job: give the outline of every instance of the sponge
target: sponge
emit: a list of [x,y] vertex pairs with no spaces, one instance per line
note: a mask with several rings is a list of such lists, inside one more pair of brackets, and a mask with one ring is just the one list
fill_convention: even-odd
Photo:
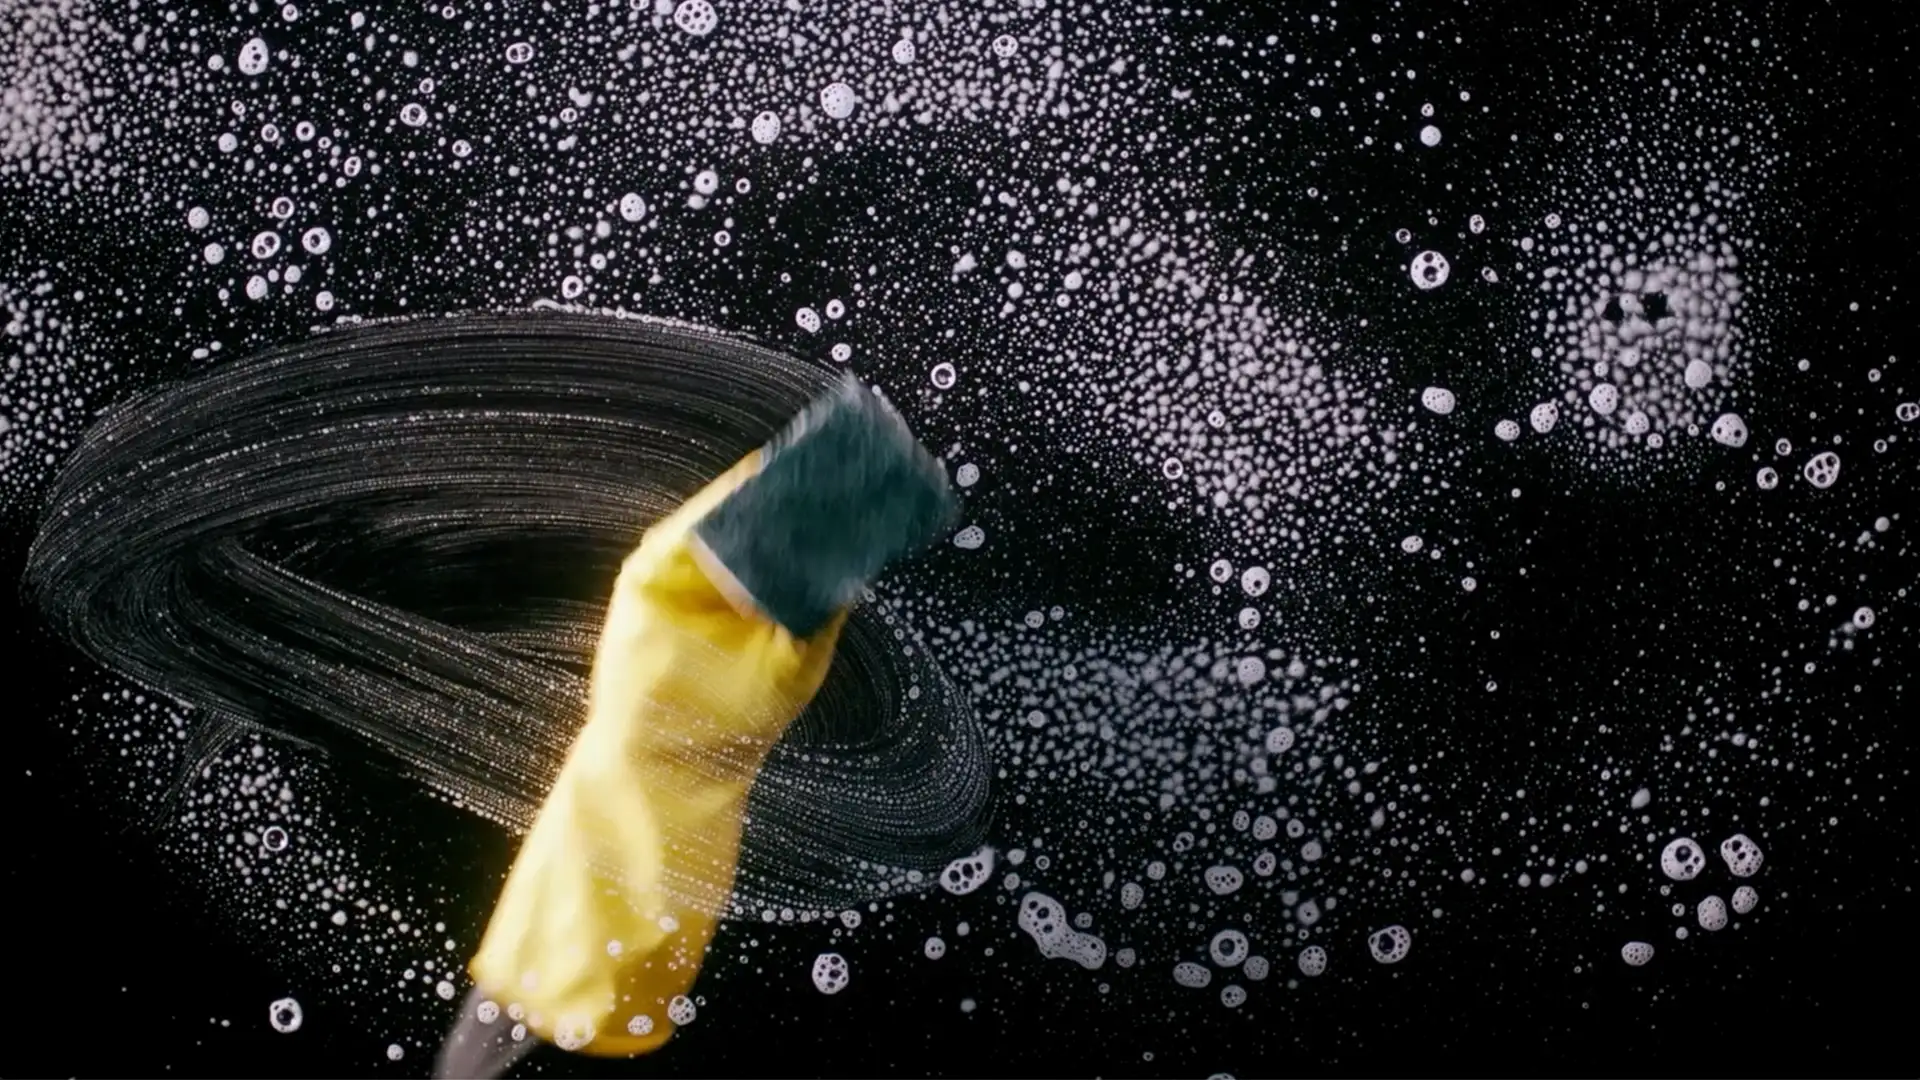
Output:
[[810,636],[851,603],[887,564],[914,551],[952,521],[958,511],[943,466],[915,441],[902,418],[889,404],[848,376],[799,415],[784,432],[763,449],[761,469],[708,514],[695,529],[696,539],[761,611],[798,638]]

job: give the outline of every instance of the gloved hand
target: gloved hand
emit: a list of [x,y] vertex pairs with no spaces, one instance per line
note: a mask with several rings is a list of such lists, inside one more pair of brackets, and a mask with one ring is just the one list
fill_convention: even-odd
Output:
[[802,413],[779,438],[750,455],[649,530],[618,575],[594,663],[586,721],[511,871],[470,970],[477,987],[442,1055],[440,1075],[496,1075],[514,1057],[513,1025],[568,1050],[608,1056],[648,1053],[670,1038],[731,892],[748,792],[770,748],[821,687],[850,604],[887,564],[924,545],[950,524],[957,508],[943,467],[918,445],[894,410],[849,378]]

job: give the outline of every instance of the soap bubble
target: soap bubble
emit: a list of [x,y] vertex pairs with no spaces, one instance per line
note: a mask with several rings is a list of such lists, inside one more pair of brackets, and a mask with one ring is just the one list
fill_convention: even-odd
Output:
[[1666,876],[1675,881],[1693,880],[1706,865],[1706,858],[1699,845],[1690,838],[1682,837],[1670,841],[1663,850],[1660,857],[1661,867]]
[[1424,251],[1414,257],[1409,270],[1411,278],[1418,288],[1425,290],[1431,290],[1439,287],[1445,283],[1450,273],[1450,266],[1446,258],[1436,251]]
[[275,1031],[285,1034],[289,1034],[300,1030],[304,1017],[302,1006],[294,998],[288,997],[273,1001],[269,1008],[269,1022]]
[[270,56],[267,44],[259,36],[248,40],[241,48],[237,57],[237,67],[244,75],[253,76],[263,73],[268,65]]
[[712,32],[717,26],[718,16],[714,5],[708,0],[682,0],[674,10],[673,21],[680,30],[694,37],[702,37]]
[[1733,909],[1736,913],[1743,914],[1749,913],[1757,906],[1758,898],[1757,891],[1752,887],[1745,884],[1736,888],[1732,894],[1731,903]]
[[1553,430],[1559,417],[1559,410],[1553,403],[1547,402],[1536,405],[1529,414],[1529,424],[1539,434],[1546,434]]
[[1197,963],[1185,961],[1176,964],[1173,973],[1174,981],[1180,986],[1197,989],[1206,987],[1211,981],[1212,977],[1210,970]]
[[1368,939],[1369,948],[1375,960],[1384,964],[1391,964],[1400,962],[1410,951],[1412,935],[1405,927],[1396,924],[1374,932]]
[[1749,433],[1746,425],[1742,418],[1733,413],[1725,413],[1715,420],[1710,430],[1710,435],[1715,441],[1732,448],[1738,448],[1744,446],[1748,439]]
[[1630,966],[1643,966],[1651,960],[1655,951],[1651,944],[1639,941],[1631,941],[1622,946],[1621,951],[1622,959]]
[[1237,930],[1228,929],[1218,932],[1209,943],[1209,955],[1216,966],[1231,967],[1240,964],[1246,957],[1248,950],[1248,940],[1245,934]]
[[964,895],[974,891],[987,881],[995,866],[995,853],[992,847],[983,847],[972,855],[955,860],[942,870],[938,880],[944,890],[955,895]]
[[771,144],[779,138],[783,126],[780,117],[772,111],[762,111],[753,118],[750,128],[751,136],[755,142],[764,145]]
[[1433,125],[1425,125],[1420,130],[1419,137],[1422,144],[1427,147],[1435,147],[1441,142],[1442,134],[1439,128]]
[[836,994],[845,989],[850,982],[850,969],[844,957],[837,953],[827,952],[818,955],[812,965],[811,976],[816,989],[823,994]]
[[1512,442],[1520,437],[1522,429],[1518,423],[1510,419],[1502,419],[1495,424],[1495,434],[1502,441]]
[[1302,950],[1297,957],[1297,967],[1302,974],[1309,977],[1317,977],[1327,970],[1329,957],[1325,949],[1317,945],[1311,945]]
[[822,109],[828,117],[835,119],[845,119],[853,113],[857,104],[857,97],[854,90],[845,83],[835,82],[822,89],[820,96]]
[[1729,870],[1734,876],[1742,878],[1754,876],[1758,871],[1763,861],[1763,854],[1757,844],[1744,834],[1737,833],[1722,842],[1719,851]]
[[1697,906],[1696,912],[1698,924],[1704,929],[1710,931],[1718,931],[1726,926],[1729,919],[1726,904],[1721,898],[1715,895],[1709,895],[1701,900]]
[[1803,476],[1815,487],[1821,489],[1829,488],[1837,481],[1841,464],[1839,456],[1835,452],[1827,451],[1813,456],[1803,467]]
[[669,1020],[677,1026],[686,1026],[692,1023],[697,1017],[697,1008],[694,1002],[684,994],[674,996],[669,1002],[667,1011]]
[[1430,387],[1422,392],[1421,400],[1423,405],[1432,412],[1439,415],[1446,415],[1451,413],[1456,405],[1455,395],[1449,390],[1438,387]]
[[1233,866],[1217,865],[1203,871],[1203,880],[1209,889],[1217,895],[1228,895],[1238,890],[1244,882],[1243,874]]

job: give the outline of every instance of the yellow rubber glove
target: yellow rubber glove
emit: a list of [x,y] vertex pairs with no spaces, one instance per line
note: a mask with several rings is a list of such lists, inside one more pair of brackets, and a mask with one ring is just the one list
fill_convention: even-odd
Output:
[[640,1054],[657,1048],[672,1036],[674,999],[690,991],[731,893],[749,790],[769,751],[822,685],[850,604],[887,563],[929,541],[955,510],[943,467],[920,447],[891,408],[849,378],[799,416],[779,438],[745,459],[650,530],[620,570],[595,658],[585,723],[516,861],[470,969],[478,994],[519,1010],[530,1033],[568,1050],[607,1056]]
[[691,526],[758,469],[757,451],[650,530],[618,575],[594,665],[586,723],[522,847],[470,970],[475,981],[500,1003],[521,1005],[529,1031],[564,1048],[599,1055],[632,1055],[656,1049],[672,1035],[668,1005],[691,988],[730,892],[747,796],[766,754],[824,681],[846,613],[803,640],[757,612],[694,538]]

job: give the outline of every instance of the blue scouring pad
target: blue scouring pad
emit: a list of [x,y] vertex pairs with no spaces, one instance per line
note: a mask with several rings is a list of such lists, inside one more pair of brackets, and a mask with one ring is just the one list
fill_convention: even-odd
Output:
[[762,451],[761,469],[711,511],[694,527],[698,539],[769,617],[799,638],[821,630],[892,562],[925,547],[954,522],[959,510],[943,465],[915,440],[901,416],[886,402],[849,375],[810,405]]

